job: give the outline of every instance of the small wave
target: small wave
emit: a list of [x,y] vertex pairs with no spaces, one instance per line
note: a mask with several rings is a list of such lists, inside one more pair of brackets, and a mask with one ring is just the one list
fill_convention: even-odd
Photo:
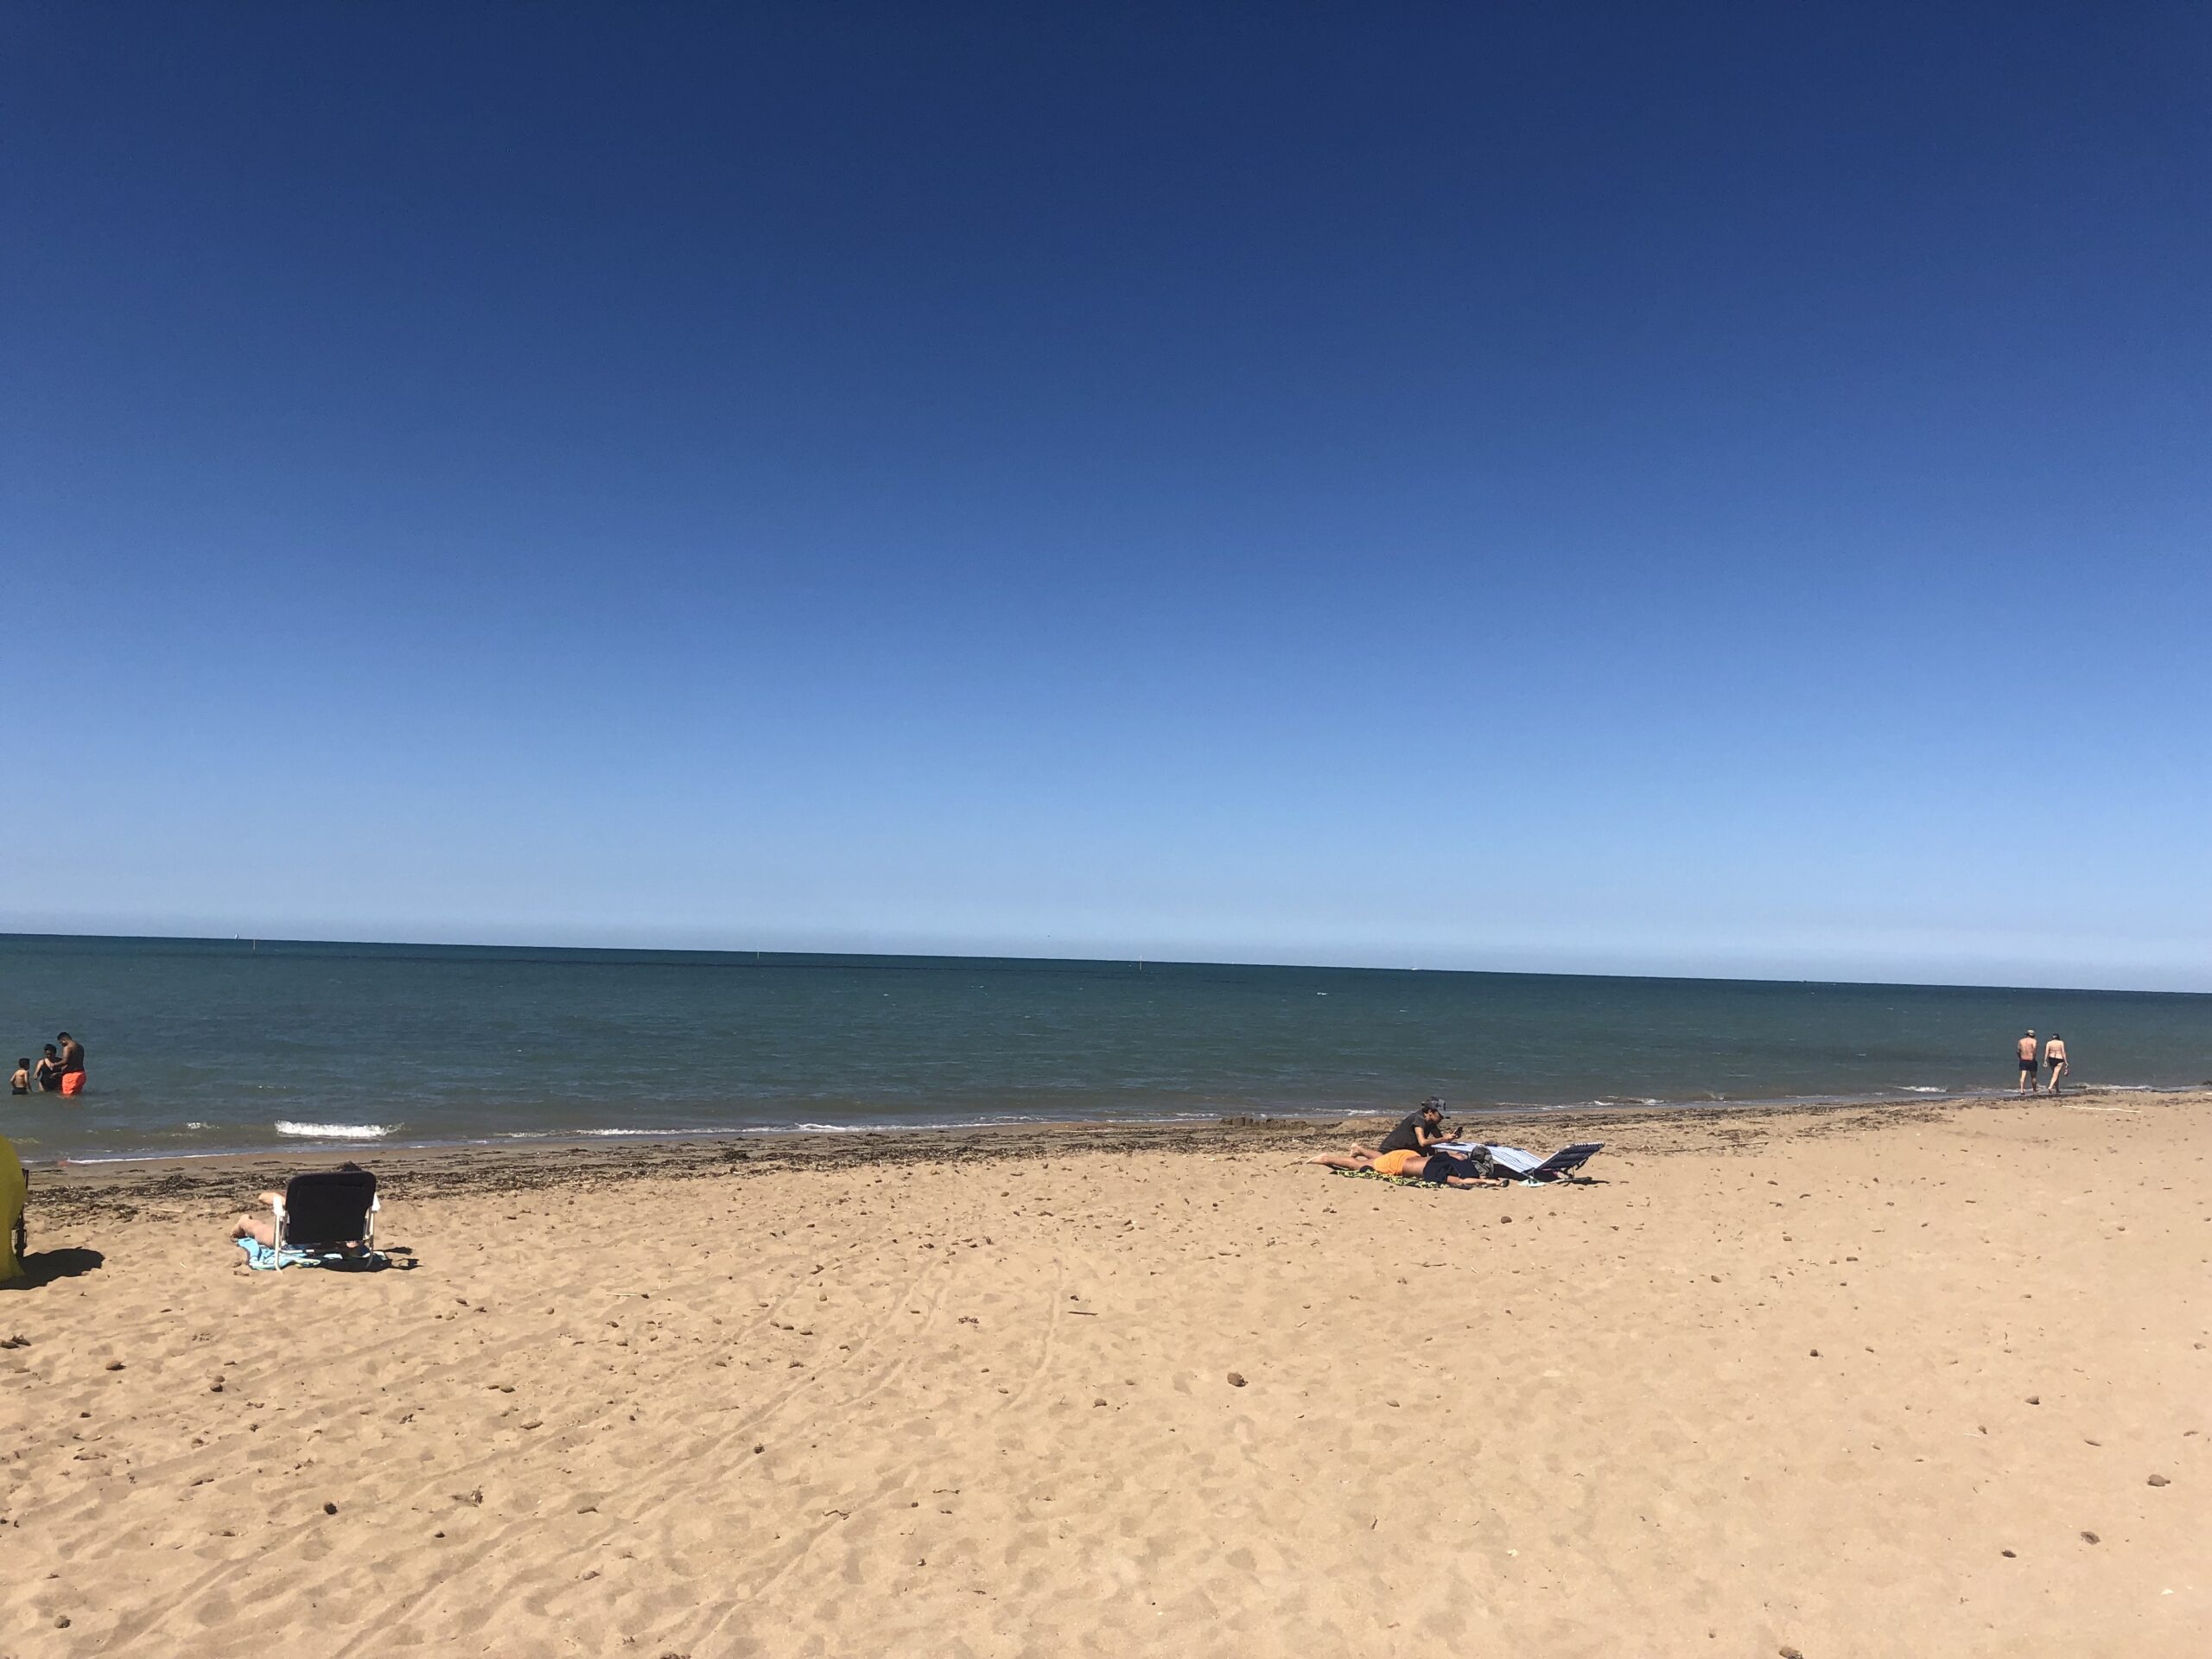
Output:
[[1904,1092],[1939,1095],[1950,1092],[1942,1087],[1923,1085],[1906,1085],[1903,1087]]
[[279,1120],[274,1126],[278,1134],[290,1136],[329,1140],[372,1140],[385,1137],[399,1125],[329,1123],[307,1123]]
[[211,1126],[207,1122],[196,1121],[188,1121],[183,1126],[187,1130],[194,1131],[205,1130]]

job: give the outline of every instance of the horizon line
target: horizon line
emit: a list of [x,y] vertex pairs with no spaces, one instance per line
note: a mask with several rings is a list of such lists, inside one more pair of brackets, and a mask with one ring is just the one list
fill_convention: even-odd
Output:
[[1679,973],[1672,974],[1274,961],[1136,956],[1056,956],[1020,952],[984,952],[770,949],[766,947],[524,944],[479,941],[449,941],[150,932],[64,932],[0,929],[0,941],[111,941],[121,943],[260,944],[405,950],[473,950],[519,955],[541,954],[802,959],[931,963],[963,962],[1102,966],[1134,964],[1165,968],[1243,968],[1355,973],[1429,974],[1512,977],[1645,981],[1686,983],[1824,986],[1916,990],[1985,990],[2044,994],[2212,998],[2212,991],[1985,982]]

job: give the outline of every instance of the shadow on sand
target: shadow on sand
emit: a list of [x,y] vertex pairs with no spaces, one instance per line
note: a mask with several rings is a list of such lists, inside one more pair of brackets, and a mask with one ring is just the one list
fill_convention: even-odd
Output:
[[0,1282],[0,1293],[35,1289],[62,1279],[78,1276],[101,1268],[105,1260],[103,1253],[91,1249],[72,1248],[26,1254],[22,1259],[22,1276]]

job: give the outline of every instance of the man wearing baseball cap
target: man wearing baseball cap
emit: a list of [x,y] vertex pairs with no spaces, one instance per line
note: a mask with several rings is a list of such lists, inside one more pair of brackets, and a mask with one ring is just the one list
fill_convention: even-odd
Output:
[[1440,1097],[1430,1096],[1414,1111],[1399,1122],[1381,1141],[1378,1153],[1410,1152],[1425,1154],[1439,1141],[1451,1138],[1444,1128],[1442,1118],[1446,1103]]

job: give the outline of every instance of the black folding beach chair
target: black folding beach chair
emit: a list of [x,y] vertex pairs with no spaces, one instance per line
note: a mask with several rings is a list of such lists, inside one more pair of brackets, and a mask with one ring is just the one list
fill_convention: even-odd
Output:
[[276,1249],[319,1253],[339,1251],[356,1243],[363,1254],[374,1255],[374,1226],[378,1207],[374,1174],[365,1170],[349,1168],[296,1176],[289,1182],[283,1198],[274,1205]]

